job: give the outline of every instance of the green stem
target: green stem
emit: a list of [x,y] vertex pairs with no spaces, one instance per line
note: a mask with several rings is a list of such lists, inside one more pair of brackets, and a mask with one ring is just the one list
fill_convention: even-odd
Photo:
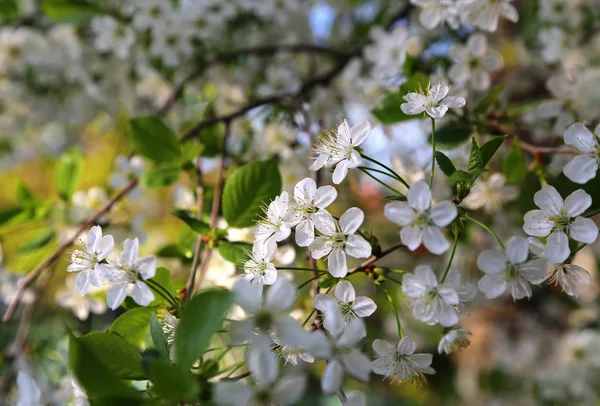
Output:
[[360,167],[357,168],[380,184],[393,192],[397,195],[403,196],[405,195],[395,189],[379,179]]
[[360,166],[357,168],[379,173],[380,174],[387,176],[397,181],[398,179],[393,175],[385,171],[370,167],[364,166]]
[[[318,309],[314,308],[313,309],[304,321],[303,324],[304,327],[310,320],[316,311]],[[332,290],[333,286],[333,285],[327,289],[325,293],[326,294],[327,294]]]
[[588,244],[583,243],[577,248],[571,252],[570,257],[573,258],[576,253],[587,246]]
[[399,285],[402,285],[402,282],[396,279],[389,276],[389,274],[387,274],[386,273],[385,278],[390,280],[390,281],[394,282]]
[[297,289],[299,290],[313,281],[320,278],[321,277],[320,273],[319,275],[313,277],[309,279],[300,285],[299,285]]
[[382,167],[388,171],[399,181],[405,186],[408,188],[410,188],[409,184],[397,173],[391,168],[384,164],[366,155],[361,153],[361,156],[367,160],[378,165]]
[[600,214],[600,209],[598,209],[590,213],[585,215],[585,217],[590,218],[598,214]]
[[215,347],[210,348],[203,351],[203,353],[211,352],[213,351],[217,351],[229,348],[233,348],[246,346],[249,344],[245,343],[244,344],[240,344],[232,345],[234,344]]
[[299,267],[279,267],[278,265],[277,269],[280,270],[300,271],[306,271],[324,273],[328,273],[328,271],[324,270],[320,270],[316,269]]
[[240,362],[225,368],[217,373],[217,375],[227,372],[231,370],[230,375],[237,370],[242,367],[245,363],[245,361],[241,361],[243,362]]
[[456,233],[455,236],[451,253],[449,260],[443,275],[440,281],[440,284],[444,283],[446,278],[448,274],[455,255],[456,250],[458,241],[458,233]]
[[499,244],[502,248],[506,248],[502,242],[498,236],[488,227],[484,224],[467,215],[468,214],[463,214],[463,217],[468,220],[480,226],[481,227],[494,237]]
[[154,281],[150,280],[145,280],[148,286],[166,300],[172,306],[178,309],[179,309],[179,307],[177,303],[177,300],[163,287],[159,284]]
[[395,315],[397,326],[399,337],[399,338],[403,338],[404,336],[400,321],[398,312],[394,302],[386,288],[385,293],[385,294],[393,309]]
[[430,175],[429,184],[430,189],[431,189],[434,176],[435,166],[435,154],[436,150],[435,137],[435,119],[431,118],[432,128],[432,156],[431,171]]

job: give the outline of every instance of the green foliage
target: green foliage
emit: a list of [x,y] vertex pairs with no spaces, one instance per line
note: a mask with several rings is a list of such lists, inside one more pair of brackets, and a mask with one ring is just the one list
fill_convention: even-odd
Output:
[[52,240],[55,235],[55,231],[49,228],[48,228],[36,234],[27,241],[17,250],[17,254],[24,254],[36,251],[42,248],[52,241]]
[[252,244],[244,242],[231,242],[224,240],[219,242],[218,248],[219,252],[224,259],[235,264],[239,265],[241,261],[247,258],[246,252],[252,252]]
[[192,298],[183,309],[180,320],[176,328],[175,339],[177,343],[175,347],[175,353],[177,362],[185,367],[189,367],[198,359],[209,344],[212,337],[220,328],[224,320],[229,309],[234,304],[234,294],[229,291],[218,289],[211,289],[200,293]]
[[161,121],[158,117],[150,116],[144,116],[131,119],[129,123],[129,130],[137,153],[141,155],[157,162],[171,162],[169,163],[179,162],[181,158],[181,151],[179,142],[174,132]]
[[60,156],[56,170],[56,181],[57,187],[60,197],[64,200],[70,200],[73,194],[76,190],[82,174],[83,166],[83,157],[78,148],[71,148]]
[[494,137],[489,140],[480,146],[480,149],[482,156],[483,161],[482,164],[483,169],[488,164],[499,148],[507,137],[507,135],[503,135],[505,136],[500,136]]
[[388,93],[383,99],[371,112],[384,124],[392,124],[404,121],[418,119],[422,117],[415,115],[407,115],[401,110],[400,105],[405,103],[404,96],[409,93],[424,89],[428,86],[429,80],[428,76],[421,72],[417,72],[401,85],[399,91],[392,93]]
[[[172,282],[171,275],[170,271],[166,268],[162,267],[158,267],[156,270],[155,276],[151,279],[163,287],[170,292],[172,292]],[[155,298],[148,306],[153,307],[159,306],[163,303],[165,299],[161,296],[158,293],[154,292]]]
[[475,139],[473,136],[472,142],[468,165],[467,172],[472,173],[479,169],[484,169],[483,160],[483,156]]
[[125,339],[130,343],[134,345],[139,345],[144,341],[152,313],[151,309],[144,307],[139,307],[128,310],[117,318],[111,325],[108,331],[109,332],[117,334]]
[[504,89],[504,84],[498,84],[490,89],[486,95],[482,98],[473,111],[474,115],[478,116],[482,116],[486,114],[490,108],[498,99]]
[[441,171],[448,177],[452,176],[452,174],[457,170],[452,162],[443,152],[439,151],[435,151],[435,159]]
[[472,179],[472,175],[469,173],[463,170],[455,170],[449,178],[450,181],[457,182],[470,182]]
[[31,190],[27,188],[23,182],[19,181],[18,180],[16,190],[16,197],[19,203],[23,206],[27,208],[34,208],[39,202],[39,200]]
[[151,361],[149,367],[149,377],[153,384],[152,392],[162,398],[171,401],[193,401],[197,396],[200,388],[194,376],[188,369],[166,361],[156,361]]
[[90,1],[82,0],[40,0],[40,8],[45,15],[52,20],[62,23],[73,23],[89,19],[100,12],[102,8]]
[[518,182],[523,180],[527,174],[527,167],[524,155],[519,144],[519,140],[515,138],[509,151],[505,158],[503,166],[503,172],[506,177],[507,181],[512,182]]
[[167,343],[167,339],[163,331],[161,326],[158,321],[156,314],[152,313],[150,320],[150,331],[152,339],[156,348],[161,355],[165,359],[169,359],[169,351]]
[[202,235],[208,235],[210,232],[210,226],[197,218],[191,215],[188,211],[182,210],[175,210],[170,213],[180,219],[190,227],[193,231]]
[[199,136],[200,142],[203,148],[203,157],[214,157],[220,154],[222,149],[224,134],[224,127],[222,123],[216,123],[212,125],[204,128],[199,131]]
[[463,122],[454,122],[437,129],[436,130],[436,148],[441,149],[448,150],[456,148],[463,144],[472,134],[472,127],[469,123]]
[[267,204],[281,192],[282,182],[278,166],[275,159],[254,162],[242,166],[236,170],[226,183],[223,192],[223,203],[222,207],[223,215],[229,226],[239,228],[243,228],[252,226],[257,215],[261,210],[262,204]]
[[140,184],[146,188],[157,188],[171,185],[177,182],[182,172],[180,165],[176,164],[164,163],[166,164],[159,164],[152,168],[145,170],[140,177]]

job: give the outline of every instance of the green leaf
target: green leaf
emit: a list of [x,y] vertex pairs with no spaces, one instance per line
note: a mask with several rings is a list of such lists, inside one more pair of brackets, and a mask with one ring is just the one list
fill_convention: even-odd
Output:
[[148,329],[151,315],[153,314],[151,309],[144,307],[139,307],[127,311],[118,317],[111,325],[108,331],[117,334],[125,339],[130,343],[134,345],[138,345],[143,343]]
[[230,308],[233,304],[235,300],[235,295],[229,291],[217,289],[211,289],[200,293],[192,298],[187,304],[181,313],[181,317],[176,329],[175,336],[175,340],[177,344],[174,348],[177,362],[181,364],[185,367],[189,367],[199,358],[210,342],[211,338],[220,328]]
[[170,359],[168,346],[167,339],[161,326],[157,318],[156,314],[152,313],[150,320],[150,330],[151,336],[156,348],[162,356],[166,359]]
[[389,196],[385,196],[385,200],[390,201],[405,201],[407,200],[406,196],[402,195],[387,195]]
[[[151,280],[157,283],[162,286],[167,290],[172,293],[172,282],[171,275],[170,271],[166,268],[162,267],[157,267],[155,275]],[[148,306],[151,307],[159,306],[166,300],[157,293],[153,291],[155,298]]]
[[203,147],[203,157],[214,157],[220,154],[223,144],[224,131],[224,127],[221,123],[217,123],[210,126],[201,129],[198,134],[200,142]]
[[19,203],[23,206],[30,208],[34,208],[39,202],[39,200],[30,189],[28,189],[22,181],[18,181],[16,189],[16,196]]
[[483,161],[482,162],[482,168],[486,166],[507,137],[507,135],[501,136],[493,137],[483,144],[479,148],[481,152]]
[[22,246],[17,250],[17,254],[24,254],[32,252],[37,250],[45,246],[52,240],[55,235],[55,231],[49,228],[36,234],[31,238]]
[[57,22],[64,23],[73,23],[82,21],[90,18],[100,13],[102,9],[96,5],[84,0],[41,0],[40,5],[41,10],[47,17]]
[[441,171],[448,177],[449,177],[457,170],[452,162],[443,152],[439,151],[435,151],[435,159]]
[[[144,374],[141,370],[141,356],[133,348],[132,350],[138,357],[137,361],[139,370],[136,371],[117,367],[111,362],[115,360],[115,353],[121,356],[125,355],[120,346],[113,347],[107,343],[113,343],[111,338],[103,345],[98,342],[102,341],[104,336],[110,336],[122,340],[125,344],[130,345],[118,336],[106,333],[95,333],[77,338],[70,332],[69,337],[69,365],[75,377],[91,398],[110,397],[116,397],[137,398],[137,392],[121,380],[115,370],[122,372],[129,371],[136,377],[143,378]],[[129,359],[129,352],[121,362],[126,363]]]
[[182,210],[176,210],[171,212],[171,214],[177,217],[187,224],[192,230],[202,235],[208,235],[210,232],[210,226],[202,221],[192,216],[188,211]]
[[23,213],[23,209],[19,207],[11,207],[1,210],[0,212],[0,225],[7,223],[16,218],[22,213]]
[[491,88],[474,109],[474,114],[479,115],[486,114],[489,109],[493,104],[499,97],[504,89],[504,84],[501,83]]
[[194,254],[194,250],[198,235],[188,227],[184,227],[180,232],[177,244],[177,246],[181,254],[185,258],[192,259]]
[[523,180],[527,174],[527,166],[524,155],[521,149],[519,142],[517,138],[515,138],[509,151],[504,160],[503,169],[504,174],[508,182],[518,182]]
[[144,171],[140,177],[140,184],[146,188],[158,188],[171,185],[178,181],[182,171],[179,165],[167,164],[159,164],[154,167]]
[[463,170],[456,170],[449,178],[450,181],[455,182],[467,182],[471,181],[472,175],[467,172]]
[[474,137],[472,137],[472,142],[470,154],[467,171],[471,173],[480,169],[483,169],[484,165],[483,164],[483,157],[478,145]]
[[240,228],[250,227],[254,224],[254,220],[261,211],[261,205],[268,204],[273,199],[280,194],[282,185],[281,177],[277,163],[275,159],[255,162],[240,166],[226,182],[223,193],[223,215],[229,226]]
[[192,402],[197,397],[199,390],[199,385],[194,376],[188,369],[166,361],[152,361],[149,366],[149,377],[153,384],[152,391],[161,398],[172,401],[183,402],[188,401]]
[[[448,150],[456,148],[463,144],[472,134],[472,127],[468,123],[454,122],[436,130],[436,148],[441,149]],[[428,141],[431,142],[431,136]]]
[[224,259],[237,265],[240,265],[241,261],[242,261],[248,257],[246,253],[252,251],[252,244],[244,242],[231,242],[224,240],[219,242],[218,248],[219,252]]
[[60,197],[64,200],[70,200],[77,188],[77,186],[81,178],[83,167],[83,158],[81,152],[76,148],[72,148],[61,155],[58,162],[56,172],[56,179],[57,187]]
[[403,97],[410,92],[415,92],[421,89],[425,89],[429,82],[428,76],[421,72],[417,72],[408,79],[405,83],[401,85],[399,90],[394,93],[388,93],[383,99],[371,112],[384,124],[391,124],[409,120],[418,119],[422,117],[421,115],[407,115],[401,110],[400,105],[406,102]]
[[129,123],[129,129],[137,153],[157,162],[179,162],[181,157],[181,152],[179,143],[175,133],[158,118],[153,116],[144,116],[131,119]]

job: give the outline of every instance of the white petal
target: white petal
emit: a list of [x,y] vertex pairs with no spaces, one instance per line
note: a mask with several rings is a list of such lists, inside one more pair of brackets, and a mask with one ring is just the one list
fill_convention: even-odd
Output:
[[407,197],[408,204],[417,211],[422,212],[426,211],[430,207],[431,203],[431,192],[428,184],[423,181],[420,181],[412,185],[408,192]]
[[450,243],[446,239],[444,235],[438,227],[434,226],[426,226],[423,230],[423,243],[428,250],[432,253],[437,255],[441,254],[450,248]]
[[450,108],[460,108],[465,106],[466,102],[465,98],[464,97],[456,96],[449,96],[443,99],[443,104],[449,107]]
[[343,303],[353,302],[356,298],[355,294],[355,290],[352,284],[348,281],[340,281],[335,288],[335,297]]
[[477,33],[470,36],[467,41],[466,45],[468,50],[471,55],[476,57],[480,57],[484,56],[487,50],[487,39],[485,35],[481,33]]
[[381,356],[393,356],[397,349],[388,342],[384,340],[379,339],[375,339],[372,344],[372,347],[375,352]]
[[535,193],[534,197],[534,201],[537,206],[542,210],[551,212],[554,214],[559,214],[564,207],[564,202],[562,198],[556,189],[552,186],[546,185],[539,191]]
[[310,202],[314,200],[317,192],[317,188],[316,183],[312,178],[307,177],[297,183],[294,188],[294,198],[302,202]]
[[310,244],[309,249],[311,252],[311,256],[315,259],[319,259],[327,255],[331,252],[333,246],[331,241],[323,237],[316,237],[312,243]]
[[87,292],[90,286],[90,275],[91,271],[87,270],[78,273],[75,279],[75,281],[76,293],[80,296],[84,296]]
[[503,252],[492,250],[487,250],[482,252],[479,256],[477,260],[477,265],[479,269],[486,273],[490,274],[494,274],[502,272],[506,269],[508,260]]
[[591,244],[595,242],[598,236],[598,227],[592,219],[581,217],[577,217],[574,222],[570,226],[570,233],[571,237],[576,241]]
[[361,297],[357,297],[352,306],[352,311],[359,317],[367,317],[376,312],[377,306],[373,300],[369,298],[364,296],[359,296]]
[[332,179],[334,184],[340,184],[345,178],[347,174],[349,165],[349,161],[346,159],[344,159],[338,163],[335,168]]
[[425,108],[423,104],[416,102],[410,102],[408,103],[402,103],[400,107],[403,112],[408,115],[414,115],[419,114],[425,111]]
[[385,205],[384,210],[385,216],[391,221],[401,226],[406,226],[414,222],[416,216],[413,208],[404,202],[393,202]]
[[566,177],[572,181],[579,184],[584,184],[596,177],[598,169],[598,158],[594,155],[588,154],[586,155],[581,155],[577,156],[564,166],[563,171]]
[[388,377],[394,375],[394,371],[396,366],[396,362],[394,362],[393,358],[389,357],[384,357],[376,359],[372,362],[371,367],[372,371],[376,374],[381,375]]
[[321,386],[322,390],[325,394],[332,394],[336,392],[341,386],[343,375],[343,370],[341,365],[335,360],[333,360],[328,363],[322,378]]
[[152,291],[144,281],[137,280],[134,285],[134,288],[131,296],[136,303],[141,306],[146,306],[154,300],[154,295]]
[[525,237],[514,236],[507,242],[505,251],[507,259],[514,264],[519,264],[524,262],[527,260],[529,249],[529,243]]
[[215,403],[221,406],[247,406],[251,401],[253,394],[253,390],[241,382],[217,382],[214,387],[213,392],[213,398]]
[[259,341],[251,345],[248,351],[247,360],[248,368],[252,375],[258,387],[263,388],[268,387],[274,383],[278,376],[279,368],[277,357],[271,350],[269,340],[259,340]]
[[354,207],[349,209],[341,216],[339,221],[340,227],[343,233],[349,235],[355,233],[363,222],[364,220],[364,212],[358,208]]
[[448,106],[444,105],[439,105],[439,106],[427,108],[426,111],[429,116],[435,119],[440,119],[444,117],[448,109]]
[[362,237],[358,235],[350,235],[347,239],[345,245],[345,252],[350,256],[356,258],[366,258],[370,257],[372,252],[372,248],[370,244]]
[[269,289],[266,294],[264,308],[269,310],[275,314],[290,310],[296,300],[298,293],[297,289],[287,278],[279,278]]
[[124,249],[121,254],[121,258],[123,265],[127,268],[134,268],[138,258],[139,248],[139,242],[137,238],[132,240],[127,238],[124,243]]
[[359,146],[370,133],[371,125],[369,121],[363,120],[351,128],[351,142],[353,146]]
[[296,375],[294,376],[284,376],[279,380],[271,391],[271,396],[274,403],[281,404],[296,404],[302,397],[306,390],[307,383],[306,376],[302,375]]
[[597,146],[597,142],[594,136],[590,130],[582,123],[577,123],[570,125],[564,135],[565,144],[574,146],[576,148],[585,153],[590,153],[595,152]]
[[113,285],[109,290],[107,296],[107,303],[108,307],[114,310],[119,307],[124,300],[127,295],[127,291],[128,285],[127,283],[119,283]]
[[100,226],[94,226],[89,230],[87,235],[86,244],[90,247],[94,247],[97,242],[102,238],[102,231]]
[[502,274],[487,274],[479,281],[478,286],[479,290],[485,294],[487,298],[492,299],[497,297],[501,295],[506,292],[508,285],[505,276]]
[[142,278],[146,280],[154,277],[156,270],[156,257],[152,255],[153,256],[147,256],[140,258],[137,262],[137,269],[140,274]]
[[236,282],[233,288],[233,292],[235,293],[237,302],[247,313],[251,314],[255,314],[261,309],[262,299],[257,288],[245,280],[240,279],[240,280]]
[[359,392],[350,392],[352,393],[348,393],[346,406],[366,406],[366,400],[365,395]]
[[337,193],[336,189],[332,186],[323,186],[317,189],[315,198],[314,203],[317,208],[323,209],[329,206],[337,197]]
[[328,268],[331,275],[337,278],[345,277],[348,271],[345,252],[339,248],[334,248],[331,252],[328,258]]
[[371,360],[367,356],[356,349],[353,349],[349,352],[344,352],[340,357],[345,371],[351,376],[360,381],[364,382],[368,381],[371,370]]
[[404,336],[399,342],[396,348],[397,352],[403,355],[412,355],[415,351],[417,347],[417,346],[413,339],[410,337]]
[[575,191],[568,196],[565,201],[565,205],[566,213],[569,217],[574,217],[578,216],[582,214],[590,207],[592,203],[592,199],[590,195],[583,190],[581,189]]
[[544,237],[550,234],[554,227],[554,222],[549,219],[549,212],[541,210],[531,210],[525,214],[524,219],[524,224],[523,228],[526,233],[533,236],[540,237]]
[[103,259],[107,258],[112,251],[114,247],[114,239],[112,235],[107,235],[96,241],[98,242],[94,246],[94,250],[97,254],[98,261],[102,261]]
[[531,251],[535,256],[540,257],[544,257],[544,244],[536,238],[530,237],[528,239],[530,252]]
[[400,233],[402,243],[406,245],[411,251],[415,250],[421,245],[423,237],[423,232],[420,227],[416,226],[410,226],[406,227],[403,227]]
[[314,224],[311,219],[307,219],[302,221],[296,226],[295,239],[296,243],[301,247],[306,247],[310,245],[314,240],[315,235],[314,232]]
[[457,210],[456,205],[449,201],[443,201],[433,206],[430,212],[430,219],[439,227],[444,227],[451,223],[455,219],[457,215]]
[[563,231],[558,231],[551,234],[547,239],[544,251],[547,259],[551,263],[557,264],[565,261],[568,257],[570,253],[568,237]]
[[336,226],[333,218],[330,213],[324,211],[320,211],[315,213],[313,217],[313,221],[316,229],[320,232],[325,235],[330,236],[334,234],[336,230]]

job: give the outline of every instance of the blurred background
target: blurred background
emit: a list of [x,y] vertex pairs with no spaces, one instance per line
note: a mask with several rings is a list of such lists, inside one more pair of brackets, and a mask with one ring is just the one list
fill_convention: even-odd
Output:
[[[206,118],[235,114],[228,145],[230,171],[249,161],[277,157],[286,191],[308,175],[312,143],[323,129],[333,129],[346,118],[352,125],[365,118],[373,124],[372,133],[362,146],[367,154],[392,167],[411,183],[428,176],[431,154],[429,121],[416,116],[400,120],[388,111],[400,106],[385,104],[407,79],[422,71],[431,81],[452,84],[452,94],[467,97],[465,116],[500,82],[505,87],[484,118],[501,123],[533,146],[560,146],[565,128],[577,120],[597,125],[600,114],[600,3],[596,0],[515,0],[518,23],[501,18],[496,32],[484,32],[484,51],[468,56],[468,41],[481,28],[464,22],[456,31],[443,24],[425,28],[422,19],[424,1],[319,0],[0,0],[0,309],[4,313],[23,277],[57,249],[91,215],[104,205],[135,177],[148,172],[150,164],[135,154],[126,124],[131,117],[158,114],[177,135]],[[506,296],[490,301],[481,293],[462,311],[460,326],[471,332],[469,346],[450,356],[436,352],[444,328],[416,321],[400,286],[386,282],[400,310],[405,332],[417,341],[419,352],[434,353],[433,367],[437,373],[417,385],[391,383],[374,374],[367,385],[349,379],[345,391],[364,390],[371,405],[598,405],[600,390],[600,336],[598,329],[598,247],[596,243],[579,251],[574,261],[592,274],[593,283],[579,286],[579,297],[571,297],[552,284],[534,287],[532,298],[516,301]],[[80,333],[105,330],[124,310],[106,311],[104,289],[84,297],[76,296],[73,279],[66,271],[71,247],[27,290],[12,322],[0,325],[0,373],[7,377],[10,369],[26,371],[40,390],[45,404],[84,404],[68,373],[67,328]],[[155,254],[173,276],[175,290],[184,288],[192,259],[196,235],[170,211],[196,209],[196,162],[174,180],[149,177],[97,221],[120,247],[125,238],[139,237],[142,254]],[[502,163],[510,145],[507,141],[462,206],[504,239],[522,234],[523,214],[534,208],[533,195],[544,178],[564,192],[577,189],[560,172],[570,157],[559,154],[537,155],[524,151],[525,172],[507,179]],[[388,191],[358,171],[351,171],[331,211],[338,214],[355,205],[366,211],[365,227],[372,229],[383,249],[399,241],[398,229],[382,215]],[[359,294],[375,298],[379,309],[368,321],[368,342],[378,337],[396,341],[396,325],[392,310],[374,279],[358,274],[353,281]],[[475,263],[480,252],[495,245],[483,229],[467,226],[453,264],[466,282],[475,283],[482,275]],[[209,211],[225,127],[218,123],[200,131],[205,213]],[[499,133],[484,125],[440,137],[439,146],[458,166],[468,162],[471,134],[484,140]],[[448,260],[421,249],[414,252],[398,251],[376,264],[391,270],[412,272],[417,265],[428,264],[439,274]],[[242,272],[240,266],[215,252],[208,267],[207,285],[231,287]],[[319,389],[320,366],[315,368],[303,404],[336,405],[339,399],[322,395]],[[279,247],[278,262],[307,266],[306,252],[289,243]],[[454,194],[445,177],[437,174],[433,188],[434,200],[451,199]],[[15,356],[11,349],[23,318],[33,317],[21,351]],[[301,321],[312,308],[306,287],[294,313]],[[252,229],[228,229],[229,240],[252,242]],[[600,185],[594,180],[584,187],[600,205]],[[3,382],[8,404],[16,404],[16,388]],[[140,333],[139,349],[143,350],[151,344],[146,331]],[[76,183],[64,185],[64,170],[74,171]],[[466,64],[472,71],[458,75],[455,65]],[[242,359],[242,353],[231,352],[229,363]],[[440,124],[465,122],[454,115]],[[23,310],[37,299],[32,316]],[[330,173],[323,173],[323,184],[331,184]],[[299,284],[308,277],[293,274]]]

